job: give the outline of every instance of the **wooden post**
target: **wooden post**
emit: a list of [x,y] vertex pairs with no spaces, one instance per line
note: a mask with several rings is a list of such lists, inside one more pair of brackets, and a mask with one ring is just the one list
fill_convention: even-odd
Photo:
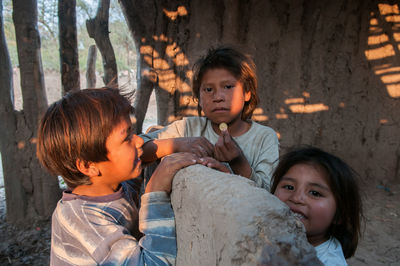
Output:
[[91,45],[89,48],[86,69],[86,88],[92,88],[96,87],[96,62],[97,52],[96,45]]

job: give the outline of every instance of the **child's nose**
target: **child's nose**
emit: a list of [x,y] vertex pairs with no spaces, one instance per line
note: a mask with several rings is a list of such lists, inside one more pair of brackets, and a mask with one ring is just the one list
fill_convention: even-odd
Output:
[[138,149],[142,147],[144,143],[143,139],[137,135],[134,135],[134,139],[135,147]]
[[225,99],[225,95],[222,89],[217,89],[215,92],[214,97],[214,101],[223,101]]
[[291,195],[290,200],[295,203],[300,204],[304,203],[305,199],[305,196],[303,192],[301,191],[294,191]]

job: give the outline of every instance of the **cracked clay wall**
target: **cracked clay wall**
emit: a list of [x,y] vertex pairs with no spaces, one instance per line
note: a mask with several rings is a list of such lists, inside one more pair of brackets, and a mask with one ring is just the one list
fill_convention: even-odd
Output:
[[175,175],[171,200],[176,218],[176,223],[178,250],[177,266],[190,265],[282,265],[320,265],[316,258],[314,249],[307,241],[302,224],[293,217],[286,206],[275,197],[263,189],[256,187],[252,181],[236,175],[227,174],[199,165],[194,165],[181,170]]

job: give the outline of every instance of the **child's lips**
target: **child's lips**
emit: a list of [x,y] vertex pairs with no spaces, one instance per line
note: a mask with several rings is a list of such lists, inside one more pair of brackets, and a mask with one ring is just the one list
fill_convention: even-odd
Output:
[[228,108],[224,108],[221,107],[213,109],[213,112],[225,112],[230,110]]

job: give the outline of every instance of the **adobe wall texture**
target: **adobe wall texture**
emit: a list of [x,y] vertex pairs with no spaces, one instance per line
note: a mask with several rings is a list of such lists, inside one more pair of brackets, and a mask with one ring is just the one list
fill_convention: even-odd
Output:
[[[140,95],[149,95],[154,86],[156,91],[158,108],[158,123],[164,125],[182,116],[197,115],[195,104],[191,105],[191,66],[209,47],[223,44],[234,45],[254,57],[257,68],[260,102],[259,107],[254,114],[254,120],[271,127],[279,133],[282,153],[294,146],[305,144],[317,146],[342,158],[360,173],[365,186],[375,187],[380,184],[400,183],[400,48],[400,6],[398,1],[364,0],[281,0],[223,1],[205,0],[159,1],[123,0],[132,3],[127,9],[134,20],[131,26],[134,31],[143,71],[137,93],[138,103],[148,103]],[[144,114],[147,105],[135,106],[138,113]],[[142,12],[133,14],[133,10],[141,8]]]
[[227,174],[199,165],[194,165],[181,170],[176,174],[173,184],[173,192],[171,196],[171,201],[175,212],[178,248],[177,266],[189,265],[193,266],[201,265],[317,265],[321,263],[316,259],[314,249],[307,241],[302,224],[292,216],[285,204],[263,189],[256,187],[252,181],[236,175]]
[[[192,34],[200,37],[189,43],[187,50],[192,63],[209,46],[224,43],[238,45],[255,59],[259,84],[260,107],[252,118],[276,130],[280,137],[281,153],[288,151],[291,147],[304,144],[316,146],[340,156],[354,168],[366,183],[375,186],[382,183],[387,184],[400,181],[400,67],[399,31],[400,5],[398,1],[358,0],[349,1],[345,0],[270,1],[250,1],[245,4],[240,1],[223,1],[217,4],[210,0],[191,1],[190,8],[190,20],[188,28]],[[204,26],[204,21],[212,21],[213,26]]]

